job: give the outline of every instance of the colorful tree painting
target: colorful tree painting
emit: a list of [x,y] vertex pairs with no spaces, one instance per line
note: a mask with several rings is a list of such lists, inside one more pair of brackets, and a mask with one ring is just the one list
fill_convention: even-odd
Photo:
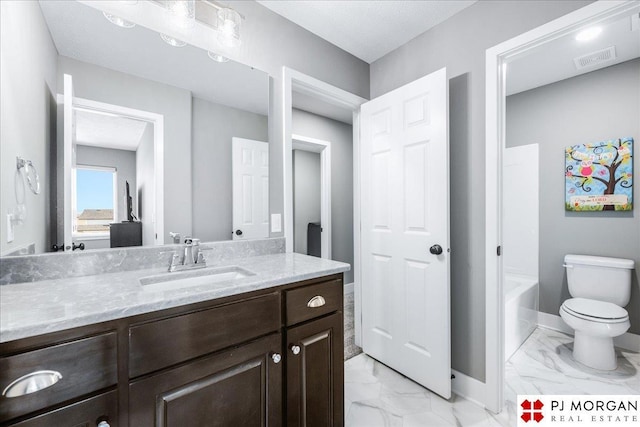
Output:
[[571,211],[627,211],[632,210],[633,152],[633,138],[623,138],[610,141],[570,146],[565,149],[565,174],[566,190],[565,209]]

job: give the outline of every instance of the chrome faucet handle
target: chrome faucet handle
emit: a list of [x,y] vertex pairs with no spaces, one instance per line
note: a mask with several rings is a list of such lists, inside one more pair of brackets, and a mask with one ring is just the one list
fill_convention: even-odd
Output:
[[173,243],[175,244],[179,244],[181,239],[180,233],[174,232],[169,232],[170,237],[173,239]]
[[194,264],[194,260],[193,247],[191,239],[186,239],[185,241],[184,254],[183,265],[189,265]]
[[197,255],[196,264],[206,265],[206,260],[203,252],[199,251]]
[[169,269],[170,272],[174,272],[180,264],[180,255],[176,252],[174,250],[172,257]]

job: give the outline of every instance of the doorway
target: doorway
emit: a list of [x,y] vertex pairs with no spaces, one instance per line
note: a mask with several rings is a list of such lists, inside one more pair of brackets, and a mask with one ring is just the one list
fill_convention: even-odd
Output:
[[294,252],[330,259],[332,255],[331,246],[332,242],[331,209],[331,146],[329,141],[322,140],[299,135],[292,135],[293,161],[293,181],[294,247]]
[[[89,153],[99,148],[104,148],[104,143],[89,142],[93,139],[104,141],[104,133],[111,134],[115,128],[130,127],[137,140],[135,150],[128,148],[135,152],[130,180],[135,183],[130,193],[137,202],[136,217],[142,224],[142,245],[164,245],[164,133],[163,129],[164,117],[159,114],[77,97],[73,93],[73,80],[71,75],[64,75],[64,94],[58,96],[58,103],[63,104],[58,110],[62,115],[63,126],[57,126],[60,132],[59,139],[62,143],[58,166],[59,181],[59,199],[64,201],[63,217],[58,220],[58,238],[64,238],[65,252],[71,252],[73,248],[83,248],[77,242],[80,238],[73,228],[78,226],[74,220],[75,202],[73,186],[79,147],[86,152],[86,163],[96,167],[97,158],[105,159],[104,153]],[[114,205],[123,200],[125,206],[124,194],[126,182],[117,183],[114,179]],[[78,132],[89,129],[87,137],[78,136]],[[118,222],[125,217],[121,215],[111,220]],[[119,209],[124,213],[127,209]]]
[[488,409],[498,413],[502,408],[504,399],[505,319],[504,276],[505,268],[501,250],[504,243],[504,178],[504,152],[506,145],[506,87],[507,65],[517,59],[529,54],[541,46],[596,24],[605,24],[625,15],[638,12],[638,2],[603,2],[594,3],[489,49],[486,54],[486,276],[486,399],[485,404]]

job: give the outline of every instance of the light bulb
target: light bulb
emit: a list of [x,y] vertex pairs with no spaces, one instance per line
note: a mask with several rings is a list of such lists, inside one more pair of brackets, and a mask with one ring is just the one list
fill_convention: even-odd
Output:
[[132,22],[126,20],[118,16],[104,12],[103,13],[103,14],[107,20],[108,20],[112,23],[122,28],[132,28],[136,26],[136,24]]
[[185,29],[192,28],[195,23],[195,0],[170,0],[165,3],[167,13],[168,23],[181,29]]
[[575,39],[578,41],[588,41],[593,39],[597,37],[602,31],[603,30],[599,27],[591,27],[581,31],[576,35]]
[[208,56],[213,60],[220,63],[224,63],[229,61],[229,58],[226,57],[210,51],[208,51]]
[[186,46],[187,43],[183,41],[170,36],[163,33],[160,34],[160,35],[163,41],[164,41],[168,44],[174,47],[182,47]]
[[241,18],[238,12],[229,8],[223,8],[218,10],[217,19],[218,39],[222,45],[229,47],[235,47],[241,45],[240,34],[240,24]]

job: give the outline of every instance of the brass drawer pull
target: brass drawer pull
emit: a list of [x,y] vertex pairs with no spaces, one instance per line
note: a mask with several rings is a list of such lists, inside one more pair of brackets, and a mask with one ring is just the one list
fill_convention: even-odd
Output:
[[318,295],[310,299],[307,304],[307,307],[312,308],[316,308],[324,306],[326,303],[325,299],[322,296]]
[[2,396],[9,398],[17,397],[36,392],[52,386],[62,379],[62,375],[58,371],[45,370],[30,373],[17,379],[7,386],[2,393]]

